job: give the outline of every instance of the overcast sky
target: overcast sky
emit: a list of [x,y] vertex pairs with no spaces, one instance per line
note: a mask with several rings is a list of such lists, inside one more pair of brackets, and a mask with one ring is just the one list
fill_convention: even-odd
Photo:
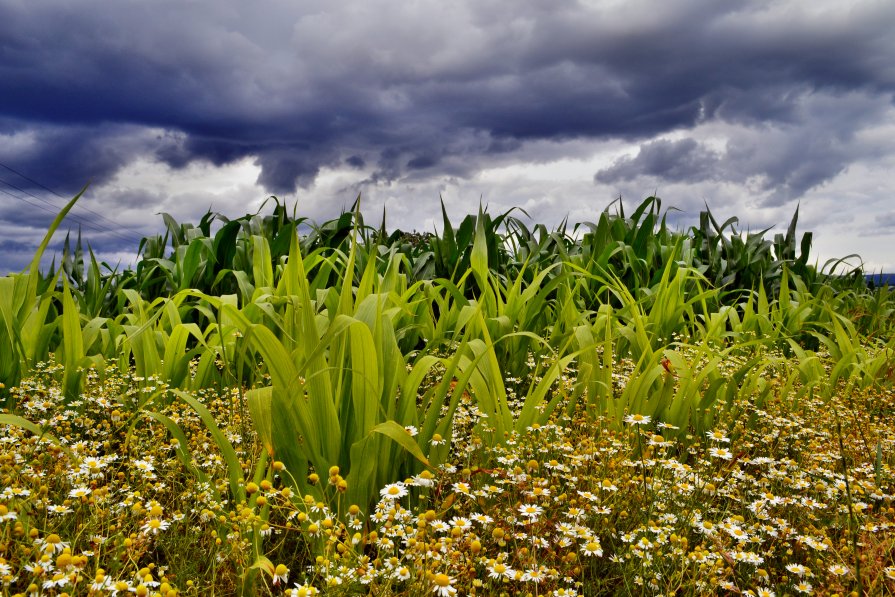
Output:
[[468,1],[288,0],[99,1],[0,0],[0,273],[25,265],[55,211],[88,181],[92,185],[64,228],[81,226],[85,238],[111,263],[132,261],[140,236],[162,230],[161,211],[194,222],[210,208],[233,218],[255,210],[269,194],[298,204],[298,213],[320,220],[334,217],[361,192],[366,215],[377,224],[385,204],[389,227],[430,231],[440,226],[439,195],[455,218],[475,211],[480,199],[495,213],[521,205],[536,223],[592,221],[619,194],[631,205],[656,192],[681,227],[695,223],[706,203],[719,219],[738,215],[742,230],[786,225],[800,203],[800,229],[815,231],[814,257],[821,259],[858,252],[870,270],[895,271],[895,1],[676,0],[472,0]]

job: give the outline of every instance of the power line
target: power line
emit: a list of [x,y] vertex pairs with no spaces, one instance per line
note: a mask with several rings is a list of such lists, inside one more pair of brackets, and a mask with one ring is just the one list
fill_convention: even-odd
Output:
[[[53,203],[41,197],[31,193],[7,181],[0,178],[0,183],[44,204],[43,206],[27,199],[25,196],[17,195],[6,190],[1,189],[6,195],[27,203],[32,206],[42,209],[53,215],[58,214],[61,208]],[[128,243],[133,243],[135,237],[124,234],[114,229],[102,226],[80,215],[70,213],[68,217],[71,221],[90,230],[100,234],[108,234],[113,236]]]
[[[60,194],[54,190],[48,187],[28,176],[1,162],[0,161],[0,166],[22,178],[43,189],[55,196],[67,202],[69,199]],[[102,214],[91,209],[83,205],[78,205],[79,208],[100,218],[106,221],[115,227],[119,228],[124,227],[119,223],[112,220]]]
[[48,213],[53,214],[58,213],[58,210],[54,211],[42,205],[34,203],[23,197],[18,196],[3,189],[0,189],[0,193],[3,193],[9,196],[14,198],[25,202]]
[[[126,227],[93,210],[82,204],[75,206],[109,223],[113,227],[103,226],[89,220],[81,220],[81,215],[69,214],[73,220],[88,227],[92,227],[95,231],[109,233],[124,241],[131,243],[142,240],[142,235],[129,236],[118,231]],[[36,180],[1,162],[0,166],[20,177],[45,190],[64,201],[69,201],[57,192]],[[58,213],[62,208],[45,199],[37,196],[0,178],[0,182],[20,192],[49,205]],[[21,200],[25,199],[6,192],[6,194]]]

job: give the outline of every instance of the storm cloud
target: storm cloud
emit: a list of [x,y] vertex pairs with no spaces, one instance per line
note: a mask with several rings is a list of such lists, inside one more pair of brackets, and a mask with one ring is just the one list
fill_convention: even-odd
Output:
[[[200,163],[213,168],[250,162],[257,170],[255,184],[268,193],[287,194],[315,187],[324,171],[356,172],[354,185],[421,184],[433,188],[447,180],[471,180],[489,168],[562,159],[584,159],[601,147],[625,145],[638,149],[620,152],[586,177],[601,187],[737,184],[749,189],[762,206],[783,206],[828,183],[857,163],[895,155],[895,143],[873,136],[873,126],[892,115],[895,86],[895,4],[870,0],[850,3],[754,0],[661,2],[634,0],[629,2],[504,0],[406,3],[366,0],[243,3],[231,0],[127,3],[0,0],[0,162],[66,196],[89,182],[101,189],[139,161],[160,163],[176,173]],[[37,192],[26,179],[14,184]],[[163,198],[150,211],[163,211]]]

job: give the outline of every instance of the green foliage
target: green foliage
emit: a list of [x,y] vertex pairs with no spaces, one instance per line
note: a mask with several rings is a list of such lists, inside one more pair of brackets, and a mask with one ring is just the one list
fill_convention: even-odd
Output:
[[[166,234],[141,241],[139,261],[133,269],[113,271],[67,237],[60,268],[41,278],[36,264],[74,199],[54,222],[28,272],[0,278],[0,381],[11,387],[37,362],[56,354],[66,402],[77,399],[86,372],[114,364],[124,373],[132,368],[145,386],[164,383],[201,416],[228,464],[231,498],[242,499],[243,474],[222,436],[188,391],[235,388],[234,412],[250,413],[267,458],[282,462],[297,493],[336,505],[340,495],[307,479],[337,466],[350,502],[367,508],[380,487],[446,461],[447,446],[431,446],[435,433],[449,439],[460,398],[467,392],[487,419],[493,445],[530,426],[545,423],[557,409],[586,409],[592,422],[604,417],[616,428],[633,412],[676,426],[681,442],[712,427],[716,408],[748,395],[764,401],[770,392],[757,372],[773,365],[772,351],[794,355],[800,364],[786,379],[794,401],[813,391],[848,383],[864,388],[891,382],[893,297],[887,288],[870,292],[854,269],[842,276],[833,273],[847,262],[838,259],[819,270],[809,263],[810,232],[796,240],[797,211],[784,234],[738,233],[734,217],[719,225],[708,208],[689,232],[671,230],[659,198],[649,196],[627,217],[621,199],[600,214],[597,222],[549,230],[541,224],[529,228],[510,211],[493,218],[484,208],[452,225],[443,203],[440,234],[387,233],[384,213],[379,230],[364,225],[358,198],[351,211],[319,225],[289,213],[276,198],[271,215],[249,214],[233,221],[208,211],[195,226],[163,214]],[[620,387],[615,378],[622,361],[633,363]],[[174,422],[151,415],[176,435]],[[431,375],[442,375],[438,384],[424,385]],[[740,359],[745,365],[731,369],[725,362]],[[420,429],[415,438],[404,427]]]
[[20,381],[25,372],[44,356],[49,344],[55,322],[49,320],[54,276],[50,280],[50,284],[44,284],[39,271],[40,262],[53,235],[65,217],[85,191],[86,186],[63,208],[53,221],[26,271],[0,278],[0,387],[0,392],[5,393]]

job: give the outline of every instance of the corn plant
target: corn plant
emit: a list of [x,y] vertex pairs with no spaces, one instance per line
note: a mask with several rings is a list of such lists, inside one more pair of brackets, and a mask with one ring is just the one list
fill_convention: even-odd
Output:
[[[9,387],[16,385],[22,377],[37,361],[46,357],[56,322],[49,319],[52,296],[46,292],[38,292],[41,279],[39,269],[40,261],[53,235],[65,217],[85,191],[86,187],[65,205],[52,222],[26,271],[0,278],[0,378],[1,392],[6,393]],[[48,285],[51,289],[55,285],[51,280]]]
[[[661,200],[656,197],[649,197],[640,204],[629,218],[625,218],[623,203],[619,198],[616,214],[610,214],[608,206],[601,214],[597,224],[588,222],[583,224],[589,230],[581,237],[580,250],[570,259],[573,265],[593,276],[612,272],[626,288],[633,290],[651,286],[656,283],[664,270],[675,243],[674,235],[666,226],[666,214],[661,213]],[[608,294],[601,294],[606,288],[592,277],[595,283],[587,285],[585,298],[591,308],[602,300],[611,300]]]
[[[387,311],[387,295],[372,293],[372,274],[361,282],[354,297],[352,275],[344,281],[334,316],[319,314],[311,293],[297,236],[294,236],[288,260],[275,295],[269,298],[285,307],[274,319],[274,326],[259,325],[252,318],[260,312],[274,312],[261,304],[273,305],[260,298],[242,309],[213,297],[204,298],[219,311],[221,317],[232,321],[257,355],[262,358],[272,382],[270,401],[261,401],[257,389],[248,393],[250,401],[256,401],[270,412],[272,454],[286,465],[291,481],[302,495],[310,494],[324,501],[332,498],[306,480],[310,471],[324,472],[335,466],[343,473],[347,483],[347,500],[363,506],[369,504],[377,487],[386,480],[393,480],[402,459],[393,459],[383,445],[385,438],[393,441],[407,453],[425,461],[417,444],[394,418],[397,388],[406,372],[406,364],[398,346],[392,321]],[[353,271],[354,251],[353,247],[345,271]]]

